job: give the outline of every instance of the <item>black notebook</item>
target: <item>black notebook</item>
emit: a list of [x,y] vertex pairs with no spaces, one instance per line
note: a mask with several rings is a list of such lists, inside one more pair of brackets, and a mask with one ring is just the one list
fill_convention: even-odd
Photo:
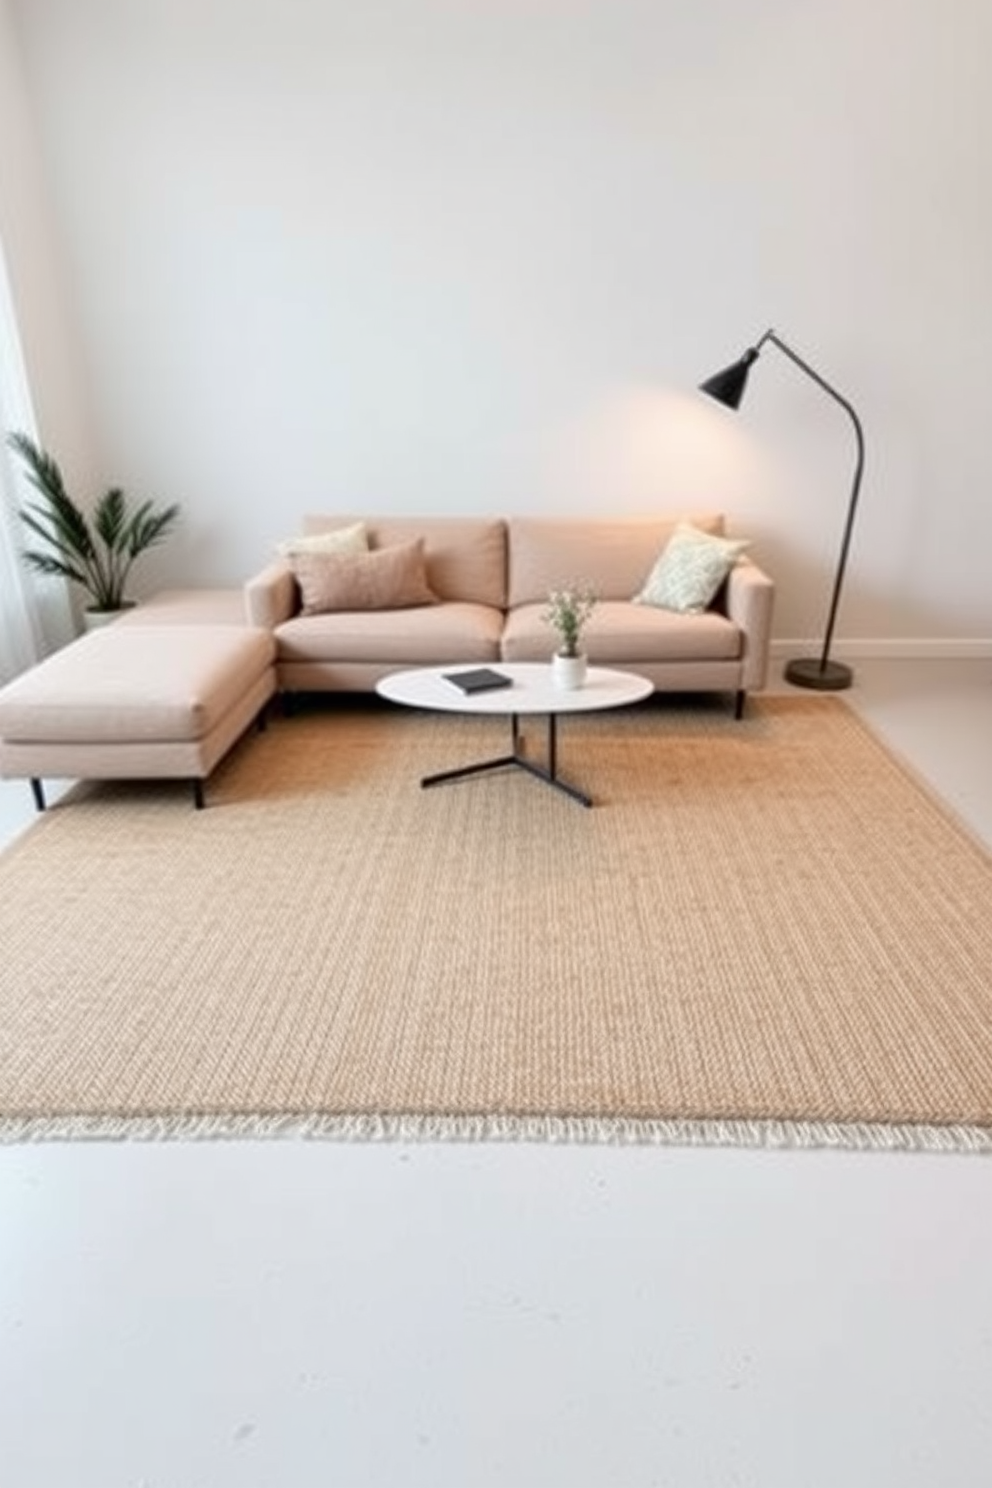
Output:
[[488,668],[481,668],[443,674],[444,678],[466,693],[471,693],[504,687],[512,685],[512,678]]

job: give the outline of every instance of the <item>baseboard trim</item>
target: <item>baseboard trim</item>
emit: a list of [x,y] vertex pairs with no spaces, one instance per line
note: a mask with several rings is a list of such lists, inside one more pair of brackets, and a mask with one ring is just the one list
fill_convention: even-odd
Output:
[[[919,637],[913,638],[847,639],[834,643],[830,654],[836,659],[880,658],[887,659],[992,659],[992,638],[932,638]],[[771,654],[776,657],[817,656],[823,642],[794,640],[774,640],[771,644]]]

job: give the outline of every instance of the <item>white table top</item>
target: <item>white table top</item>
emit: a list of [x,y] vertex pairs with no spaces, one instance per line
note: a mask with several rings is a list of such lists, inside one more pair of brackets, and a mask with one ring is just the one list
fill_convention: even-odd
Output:
[[511,678],[511,686],[465,694],[443,674],[476,669],[467,664],[399,671],[382,678],[377,685],[377,692],[392,701],[410,706],[463,713],[501,715],[522,714],[566,714],[619,707],[644,699],[655,690],[651,681],[634,673],[589,666],[584,685],[574,690],[564,689],[555,684],[550,663],[493,663],[491,669]]

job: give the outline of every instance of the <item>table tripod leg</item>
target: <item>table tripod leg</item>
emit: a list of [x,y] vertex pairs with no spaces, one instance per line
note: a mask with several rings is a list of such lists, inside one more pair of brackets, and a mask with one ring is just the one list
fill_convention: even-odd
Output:
[[421,787],[426,788],[444,782],[463,778],[523,762],[514,754],[495,758],[431,774],[421,779]]
[[518,756],[514,762],[530,774],[574,800],[585,807],[591,808],[593,804],[591,797],[560,778],[557,774],[553,775],[545,768],[525,758]]
[[555,788],[586,807],[591,807],[593,803],[591,798],[583,792],[559,778],[557,768],[557,720],[555,714],[547,714],[547,761],[545,766],[539,765],[525,758],[520,754],[515,755],[517,764],[534,776]]
[[518,766],[586,807],[591,807],[593,803],[590,797],[557,776],[557,736],[556,715],[547,714],[547,763],[543,765],[528,759],[523,752],[523,741],[518,714],[511,714],[512,754],[502,756],[432,774],[421,779],[421,786],[427,788],[447,781],[451,781],[514,765]]

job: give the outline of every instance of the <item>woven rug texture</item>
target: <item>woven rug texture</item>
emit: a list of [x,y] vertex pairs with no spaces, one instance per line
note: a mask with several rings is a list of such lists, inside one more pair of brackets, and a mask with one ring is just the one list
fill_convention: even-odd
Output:
[[[42,1136],[278,1133],[815,1141],[949,1145],[992,1146],[992,859],[839,699],[756,698],[740,723],[720,706],[661,699],[622,712],[562,720],[559,767],[595,796],[591,811],[513,769],[422,791],[420,775],[505,751],[506,720],[425,714],[373,705],[307,710],[246,737],[209,782],[207,810],[195,812],[181,783],[80,784],[0,857],[0,1134],[12,1140]],[[529,746],[539,756],[543,728],[529,725]]]

